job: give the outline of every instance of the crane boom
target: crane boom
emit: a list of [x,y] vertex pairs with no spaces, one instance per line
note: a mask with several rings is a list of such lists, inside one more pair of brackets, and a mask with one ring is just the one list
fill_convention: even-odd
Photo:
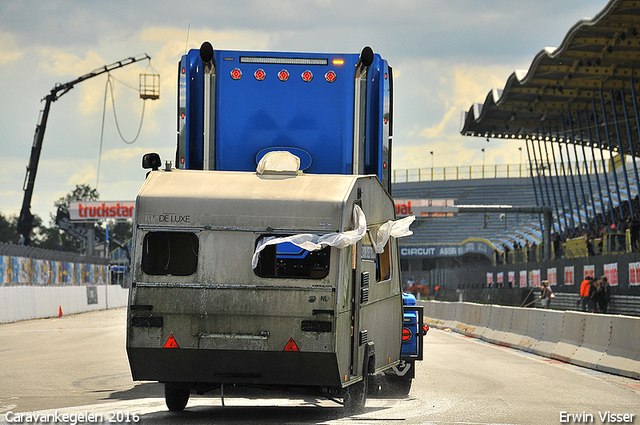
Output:
[[24,196],[21,210],[18,222],[18,231],[22,236],[22,241],[23,245],[30,245],[30,239],[33,226],[33,216],[30,210],[36,175],[45,131],[51,104],[73,88],[77,84],[94,77],[131,64],[144,60],[151,60],[150,56],[145,53],[134,57],[130,57],[96,69],[73,80],[64,84],[56,84],[45,98],[45,106],[40,116],[35,133],[29,161],[23,186]]

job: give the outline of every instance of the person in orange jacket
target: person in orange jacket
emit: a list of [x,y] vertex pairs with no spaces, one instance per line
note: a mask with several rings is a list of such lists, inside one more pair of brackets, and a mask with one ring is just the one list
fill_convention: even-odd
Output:
[[584,313],[587,311],[589,302],[589,290],[591,285],[592,277],[588,276],[581,282],[580,293],[580,300],[581,309]]

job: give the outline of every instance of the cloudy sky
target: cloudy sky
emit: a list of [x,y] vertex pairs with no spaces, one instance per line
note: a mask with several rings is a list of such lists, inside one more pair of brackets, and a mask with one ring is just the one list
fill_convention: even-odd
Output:
[[271,50],[356,53],[368,44],[393,65],[395,86],[394,169],[430,167],[433,153],[434,166],[482,165],[481,148],[485,148],[485,164],[518,164],[520,142],[460,137],[461,114],[475,102],[482,102],[492,87],[502,87],[514,69],[528,69],[535,54],[547,46],[559,46],[569,29],[581,19],[592,18],[607,5],[607,0],[283,0],[272,2],[253,0],[163,1],[14,0],[0,2],[0,153],[0,213],[6,216],[19,214],[23,196],[23,183],[39,114],[45,103],[41,101],[57,83],[66,83],[94,69],[145,52],[153,58],[112,72],[115,108],[121,134],[129,142],[136,137],[144,106],[137,93],[139,73],[159,73],[161,77],[161,99],[145,103],[141,132],[135,143],[124,143],[117,130],[110,95],[105,105],[107,73],[82,83],[53,103],[47,125],[31,210],[47,222],[55,201],[82,182],[98,188],[102,200],[133,200],[145,176],[140,157],[146,152],[155,151],[168,160],[174,157],[176,138],[176,96],[177,62],[187,49],[198,47],[206,39],[216,48],[235,50]]

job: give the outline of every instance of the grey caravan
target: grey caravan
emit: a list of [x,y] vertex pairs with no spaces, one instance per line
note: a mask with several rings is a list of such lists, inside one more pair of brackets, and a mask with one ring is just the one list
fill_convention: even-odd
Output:
[[272,388],[290,388],[343,401],[346,408],[356,411],[363,409],[367,393],[367,376],[388,371],[400,361],[403,316],[397,240],[387,232],[395,217],[394,203],[376,176],[336,175],[310,175],[297,172],[235,172],[168,169],[150,172],[137,197],[132,277],[127,320],[127,351],[133,379],[164,382],[167,407],[177,412],[185,408],[191,391],[201,393],[235,385]]

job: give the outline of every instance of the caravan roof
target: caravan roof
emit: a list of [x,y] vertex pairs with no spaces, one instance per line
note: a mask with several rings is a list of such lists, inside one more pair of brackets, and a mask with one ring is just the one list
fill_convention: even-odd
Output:
[[138,194],[136,208],[138,226],[146,227],[163,226],[258,230],[306,230],[324,233],[348,230],[344,225],[351,226],[352,209],[351,205],[357,198],[357,188],[362,189],[363,197],[362,207],[369,222],[382,222],[394,218],[394,203],[375,176],[295,174],[259,174],[248,172],[203,171],[174,169],[170,171],[157,171],[151,173]]

